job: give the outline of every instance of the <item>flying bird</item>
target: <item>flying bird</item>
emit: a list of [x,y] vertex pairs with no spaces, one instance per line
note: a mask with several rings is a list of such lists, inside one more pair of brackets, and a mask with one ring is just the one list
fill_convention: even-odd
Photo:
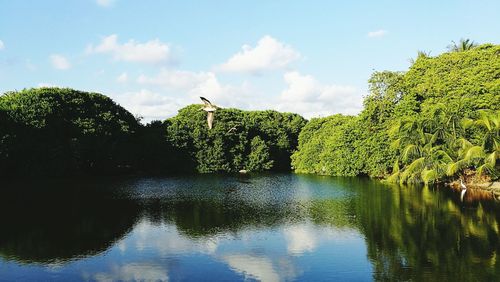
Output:
[[213,104],[207,99],[203,97],[201,97],[199,98],[203,101],[204,105],[201,109],[207,112],[207,118],[208,128],[212,130],[212,126],[214,118],[214,113],[217,109],[217,106]]
[[463,198],[467,190],[467,188],[465,184],[463,183],[462,179],[460,179],[461,193],[460,198],[463,203]]
[[228,133],[235,132],[237,129],[242,123],[243,122],[236,122],[233,127],[232,127],[226,132]]

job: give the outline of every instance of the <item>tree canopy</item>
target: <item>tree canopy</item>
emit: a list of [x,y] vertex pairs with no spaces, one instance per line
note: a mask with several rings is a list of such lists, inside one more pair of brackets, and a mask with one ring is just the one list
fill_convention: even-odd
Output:
[[217,110],[213,129],[209,130],[206,123],[206,113],[200,110],[200,105],[190,105],[180,110],[178,115],[164,121],[154,121],[146,125],[141,125],[133,115],[104,95],[68,89],[54,88],[36,88],[6,93],[0,97],[0,174],[7,176],[22,175],[33,175],[56,176],[85,173],[96,174],[105,174],[134,171],[162,173],[185,172],[234,172],[242,169],[255,171],[272,170],[290,170],[290,156],[297,147],[298,134],[307,121],[297,114],[281,113],[274,111],[255,111],[251,112],[234,109],[221,109]]
[[434,182],[462,175],[469,171],[477,171],[479,176],[485,174],[493,178],[498,178],[500,149],[499,129],[500,103],[500,45],[485,44],[477,47],[472,45],[462,50],[456,50],[433,57],[426,55],[419,55],[407,72],[376,71],[369,80],[370,94],[364,99],[364,108],[358,116],[348,117],[338,115],[309,121],[300,135],[298,151],[292,156],[294,166],[297,172],[336,175],[369,175],[373,177],[389,177],[391,181],[408,182]]
[[207,128],[206,113],[200,110],[200,105],[190,105],[180,110],[177,116],[166,120],[167,138],[174,148],[184,155],[183,159],[177,159],[185,171],[193,169],[199,172],[236,172],[243,169],[256,171],[269,170],[290,170],[290,156],[296,148],[299,133],[307,121],[299,115],[290,113],[281,113],[269,110],[265,111],[244,111],[236,109],[220,109],[215,112],[215,118],[212,130]]
[[132,151],[133,143],[131,138],[137,131],[140,126],[134,116],[104,95],[67,89],[53,88],[26,89],[18,92],[9,92],[0,97],[0,111],[2,115],[0,130],[1,143],[0,152],[0,161],[3,173],[9,173],[28,175],[32,174],[55,175],[61,175],[78,171],[91,171],[98,172],[113,167],[130,165],[128,154]]

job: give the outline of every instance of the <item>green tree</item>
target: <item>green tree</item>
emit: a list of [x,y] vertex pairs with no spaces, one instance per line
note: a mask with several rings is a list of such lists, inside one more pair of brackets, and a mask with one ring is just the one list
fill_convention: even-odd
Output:
[[290,170],[290,155],[296,150],[298,135],[305,123],[305,119],[296,114],[286,113],[281,113],[274,111],[244,111],[236,109],[220,109],[216,111],[213,128],[209,130],[206,123],[206,114],[199,110],[201,105],[191,105],[180,110],[177,116],[167,120],[167,138],[173,147],[189,156],[185,161],[192,164],[193,170],[204,173],[215,172],[234,172],[242,169],[259,170]]
[[269,148],[263,140],[259,136],[255,136],[251,141],[251,147],[247,162],[246,169],[250,171],[262,171],[272,169],[274,161],[272,160],[269,152]]
[[100,173],[106,173],[125,169],[133,164],[136,149],[132,138],[140,126],[136,119],[127,111],[104,95],[60,88],[39,88],[6,93],[0,97],[0,108],[4,115],[8,115],[8,132],[4,132],[0,138],[3,144],[1,148],[7,170],[14,174],[21,174],[61,175],[85,172]]
[[461,52],[465,51],[470,50],[477,46],[477,44],[473,41],[469,39],[462,39],[461,38],[457,44],[454,40],[448,47],[448,50],[452,52]]

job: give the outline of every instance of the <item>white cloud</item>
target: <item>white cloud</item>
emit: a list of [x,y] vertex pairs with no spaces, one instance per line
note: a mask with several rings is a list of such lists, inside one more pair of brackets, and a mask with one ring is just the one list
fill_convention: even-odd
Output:
[[174,93],[181,94],[187,105],[194,102],[200,102],[198,97],[202,96],[222,103],[221,106],[230,107],[245,107],[244,105],[248,103],[247,99],[251,96],[248,84],[244,82],[241,86],[235,86],[221,83],[214,72],[195,72],[179,70],[174,70],[162,69],[157,75],[152,77],[144,75],[139,76],[137,80],[139,84],[154,86],[158,86],[170,93]]
[[153,226],[148,220],[144,220],[137,223],[135,241],[130,243],[126,248],[134,249],[139,252],[149,248],[153,248],[159,254],[163,257],[168,256],[176,256],[181,254],[192,253],[215,254],[218,246],[217,238],[206,238],[198,240],[187,237],[174,226],[168,225]]
[[272,282],[276,281],[280,281],[280,277],[274,268],[272,261],[265,257],[261,257],[246,255],[239,254],[237,255],[228,255],[223,257],[223,260],[227,262],[232,269],[245,275],[246,281],[249,277],[255,279],[261,281],[268,281]]
[[[111,268],[109,272],[103,272],[97,273],[93,276],[91,280],[102,281],[168,281],[169,279],[167,269],[159,265],[152,264],[146,263],[128,263],[130,264],[119,265],[115,264],[111,265]],[[89,277],[83,277],[86,278],[91,278]]]
[[5,46],[2,40],[0,40],[0,50],[2,50],[6,47]]
[[[198,97],[202,96],[223,107],[233,107],[250,110],[265,109],[299,113],[307,118],[330,115],[335,113],[350,114],[356,114],[361,110],[363,94],[353,86],[321,83],[311,75],[303,75],[298,72],[288,72],[283,75],[286,87],[279,96],[255,90],[248,82],[237,85],[225,84],[220,81],[214,72],[195,72],[179,70],[162,69],[158,74],[153,76],[141,75],[137,78],[137,82],[146,88],[135,94],[135,98],[129,97],[123,102],[129,105],[127,109],[131,108],[136,110],[135,114],[139,114],[145,117],[164,118],[175,115],[178,109],[186,105],[200,102]],[[140,98],[143,104],[146,99],[154,106],[149,107],[133,105],[131,103]],[[168,98],[162,93],[168,93],[169,96],[179,98]],[[156,90],[152,92],[147,88]]]
[[116,0],[96,0],[96,3],[100,6],[104,7],[108,7],[112,5],[115,1]]
[[244,72],[257,73],[264,70],[284,68],[288,66],[292,62],[300,58],[300,54],[291,47],[267,35],[260,39],[255,47],[252,47],[248,45],[243,45],[241,51],[234,55],[226,62],[215,68],[218,70],[230,72]]
[[50,60],[52,65],[55,69],[64,70],[70,69],[71,65],[68,59],[65,57],[61,55],[57,54],[54,54],[50,56]]
[[128,80],[128,74],[125,72],[123,72],[123,73],[119,75],[116,79],[117,82],[122,83],[126,83]]
[[362,109],[362,94],[353,86],[330,84],[323,84],[318,81],[311,75],[303,75],[297,72],[288,72],[284,74],[284,79],[287,85],[286,89],[282,91],[277,109],[283,111],[295,112],[303,115],[307,118],[321,116],[325,116],[337,113],[348,114],[356,114]]
[[175,115],[179,109],[187,105],[189,103],[184,99],[178,99],[145,89],[141,89],[140,91],[134,92],[129,92],[112,96],[117,102],[133,114],[144,117],[144,122],[148,122],[152,120],[161,120]]
[[143,84],[155,85],[163,87],[170,90],[170,89],[187,90],[194,88],[198,85],[215,78],[215,75],[211,72],[195,72],[179,70],[174,70],[162,69],[156,76],[150,77],[144,75],[140,75],[137,80],[138,83]]
[[162,42],[158,39],[151,40],[144,43],[139,43],[132,39],[125,43],[121,44],[117,41],[118,35],[114,34],[103,38],[100,44],[96,46],[90,45],[86,48],[86,53],[90,54],[101,53],[111,54],[116,61],[135,62],[155,64],[165,62],[173,62],[173,54],[170,45]]
[[367,34],[368,37],[371,38],[376,38],[385,36],[388,32],[387,30],[379,29],[381,30],[372,31]]
[[294,225],[284,229],[284,236],[287,241],[287,249],[288,253],[298,255],[302,255],[306,252],[312,252],[317,246],[317,240],[314,229],[307,225]]

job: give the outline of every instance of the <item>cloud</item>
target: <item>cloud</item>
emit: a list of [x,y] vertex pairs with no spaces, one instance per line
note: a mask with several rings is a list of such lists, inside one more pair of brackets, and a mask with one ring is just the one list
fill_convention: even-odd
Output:
[[101,272],[97,273],[91,277],[87,277],[90,275],[84,275],[85,279],[93,278],[89,280],[104,281],[168,281],[169,279],[167,269],[159,265],[152,264],[148,263],[130,263],[125,265],[112,264],[109,272]]
[[136,233],[134,237],[135,242],[130,242],[127,248],[141,252],[142,251],[152,248],[156,252],[163,257],[168,256],[177,256],[181,254],[198,253],[209,254],[213,255],[217,250],[218,245],[217,238],[207,238],[198,240],[187,237],[174,226],[170,225],[164,225],[154,226],[147,219],[139,222],[136,228]]
[[380,30],[372,31],[367,34],[368,37],[371,38],[377,38],[385,36],[388,32],[388,31],[381,29]]
[[0,50],[2,50],[6,47],[5,46],[2,40],[0,40]]
[[125,72],[123,72],[123,73],[119,75],[116,79],[117,82],[122,83],[126,83],[128,80],[128,74]]
[[301,114],[308,118],[313,117],[330,115],[335,113],[350,114],[356,114],[362,109],[362,94],[355,87],[346,85],[327,84],[323,84],[318,81],[311,75],[303,75],[296,71],[284,73],[284,80],[288,87],[282,91],[277,110],[295,112]]
[[[143,99],[150,100],[155,107],[148,108],[130,105],[131,108],[135,108],[139,114],[146,117],[165,118],[176,114],[176,110],[186,105],[199,102],[199,96],[205,97],[223,107],[233,107],[250,110],[265,109],[299,113],[307,118],[330,115],[335,113],[350,114],[357,114],[362,108],[363,93],[354,87],[348,85],[326,84],[320,82],[311,75],[303,75],[295,71],[285,73],[283,77],[286,86],[279,96],[254,89],[250,83],[244,82],[240,85],[225,84],[220,81],[214,72],[196,72],[180,70],[173,70],[164,68],[157,74],[152,76],[140,75],[137,79],[137,83],[141,84],[144,88],[142,92],[136,93],[137,97],[124,101],[129,104],[140,96]],[[163,97],[167,92],[169,96],[178,98],[163,98],[159,100],[159,96]],[[145,89],[156,89],[154,92]],[[157,95],[148,95],[155,92]]]
[[251,278],[256,279],[260,281],[270,281],[268,282],[280,281],[280,278],[273,266],[272,261],[265,257],[261,257],[253,256],[242,254],[236,255],[228,255],[223,257],[223,260],[227,262],[232,269],[236,271],[244,274],[246,279]]
[[171,93],[181,94],[184,98],[187,104],[193,103],[194,101],[199,102],[199,95],[217,101],[222,102],[224,107],[240,107],[245,108],[246,100],[251,97],[249,86],[245,81],[242,85],[236,86],[221,83],[214,72],[196,72],[180,70],[173,70],[163,69],[155,76],[140,75],[136,81],[140,84],[152,86],[157,86]]
[[114,5],[115,0],[96,0],[96,3],[100,6],[104,7],[108,7],[112,5],[113,3]]
[[133,114],[144,118],[143,122],[148,122],[154,120],[161,120],[175,115],[179,109],[188,104],[188,100],[184,99],[173,98],[147,89],[142,89],[136,92],[127,92],[122,94],[112,95],[112,98],[116,100],[121,105]]
[[50,60],[52,65],[55,69],[64,70],[70,69],[71,65],[67,58],[61,55],[57,54],[54,54],[50,56]]
[[211,72],[195,72],[179,70],[174,70],[163,69],[155,76],[151,77],[144,75],[140,75],[137,80],[138,83],[143,84],[155,85],[160,86],[169,90],[174,89],[183,90],[187,90],[195,88],[199,85],[204,83],[209,80],[214,80],[216,75]]
[[144,121],[149,121],[153,119],[164,119],[175,115],[179,109],[187,105],[195,103],[201,103],[199,96],[205,97],[222,107],[234,107],[242,109],[246,109],[265,108],[262,98],[255,95],[255,91],[248,82],[244,81],[239,85],[235,85],[222,83],[214,72],[197,72],[182,70],[175,70],[163,68],[157,74],[152,76],[143,74],[139,76],[135,81],[143,88],[137,92],[130,92],[117,95],[113,97],[134,114],[139,115],[144,117]]
[[248,45],[243,45],[242,50],[228,59],[228,61],[217,67],[216,70],[231,72],[240,72],[257,73],[265,70],[285,68],[292,62],[300,58],[302,56],[290,46],[286,45],[270,36],[266,35],[258,41],[257,45],[253,48]]
[[132,39],[125,43],[121,44],[117,41],[118,37],[115,33],[111,35],[103,38],[100,44],[96,46],[89,45],[86,50],[86,54],[95,54],[100,53],[112,55],[115,61],[135,62],[152,64],[165,63],[172,63],[174,60],[170,45],[162,42],[158,39],[151,40],[144,43],[139,43]]
[[284,236],[287,241],[287,250],[289,254],[302,255],[306,252],[312,252],[317,246],[317,239],[315,234],[315,230],[309,226],[305,225],[294,225],[284,229]]

